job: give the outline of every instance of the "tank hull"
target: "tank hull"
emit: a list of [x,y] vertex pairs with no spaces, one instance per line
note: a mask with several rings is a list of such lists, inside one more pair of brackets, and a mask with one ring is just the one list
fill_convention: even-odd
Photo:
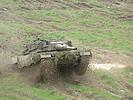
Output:
[[[69,51],[65,51],[59,52],[60,51],[48,52],[36,53],[32,53],[28,55],[24,55],[13,58],[13,63],[17,65],[19,69],[23,69],[29,67],[33,67],[31,66],[35,65],[39,63],[42,64],[42,68],[43,67],[43,63],[45,66],[46,67],[41,69],[45,70],[43,69],[52,69],[49,67],[53,67],[56,71],[56,69],[60,70],[67,69],[67,68],[71,69],[70,71],[75,73],[79,75],[83,75],[85,73],[92,55],[90,50],[81,51],[77,50],[73,50]],[[52,63],[48,64],[48,62],[49,61]],[[42,73],[46,73],[45,71]]]

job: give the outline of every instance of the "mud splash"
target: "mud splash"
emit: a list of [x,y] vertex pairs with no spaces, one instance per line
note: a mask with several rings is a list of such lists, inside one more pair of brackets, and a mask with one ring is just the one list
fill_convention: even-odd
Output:
[[113,68],[122,68],[127,66],[120,64],[116,63],[110,64],[112,63],[106,63],[104,64],[90,64],[90,68],[94,70],[97,69],[109,70]]

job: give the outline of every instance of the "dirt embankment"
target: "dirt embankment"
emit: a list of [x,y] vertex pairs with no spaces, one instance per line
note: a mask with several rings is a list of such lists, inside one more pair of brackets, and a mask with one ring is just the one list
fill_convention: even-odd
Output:
[[131,53],[129,53],[125,54],[127,53],[120,54],[112,51],[104,50],[96,49],[91,50],[93,51],[93,59],[91,61],[91,67],[95,69],[96,68],[101,69],[99,68],[103,69],[108,70],[112,68],[121,68],[131,66],[133,65],[133,58],[132,60],[133,54]]

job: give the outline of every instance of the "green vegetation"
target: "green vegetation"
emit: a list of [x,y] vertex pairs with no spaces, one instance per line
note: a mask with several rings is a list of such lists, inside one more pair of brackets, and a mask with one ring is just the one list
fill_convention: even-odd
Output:
[[25,13],[24,15],[29,18],[32,18],[40,20],[49,20],[50,23],[53,19],[54,20],[58,21],[56,20],[60,21],[61,20],[61,16],[57,13],[53,11],[49,11],[41,10],[40,11],[36,11],[31,13]]
[[115,79],[114,75],[113,77],[111,73],[101,70],[96,70],[94,71],[98,78],[99,76],[100,80],[102,80],[104,83],[105,84],[115,89],[117,89],[121,88],[120,84],[116,81],[118,79]]
[[102,98],[112,100],[122,100],[117,97],[107,92],[105,92],[101,90],[94,88],[84,86],[80,85],[66,84],[65,83],[66,87],[67,87],[75,90],[79,92],[81,92],[86,95],[87,98],[90,99],[97,99]]
[[50,22],[49,25],[59,28],[66,29],[70,29],[75,28],[73,25],[65,23],[54,22]]
[[133,66],[128,66],[130,67],[126,67],[122,69],[116,70],[115,70],[118,74],[118,75],[122,76],[122,80],[129,84],[129,85],[133,86]]
[[95,9],[100,10],[108,13],[115,14],[123,14],[123,13],[117,10],[108,8],[97,8]]
[[17,77],[9,76],[11,77],[6,77],[0,78],[0,85],[1,83],[0,88],[0,100],[33,100],[34,97],[34,99],[49,100],[68,100],[67,98],[58,94],[54,91],[50,90],[47,90],[44,86],[40,84],[39,86],[39,84],[34,86],[30,86],[26,84],[19,80],[19,78]]
[[3,7],[15,6],[19,6],[20,4],[20,2],[16,2],[13,0],[0,0],[0,6]]
[[11,22],[1,21],[0,24],[1,28],[0,26],[0,32],[4,34],[8,34],[13,33],[19,34],[24,33],[22,34],[31,33],[31,34],[38,31],[38,29],[36,29],[36,28],[26,24],[12,23]]
[[13,37],[27,35],[31,35],[35,33],[42,32],[42,31],[34,27],[27,24],[12,23],[10,22],[4,21],[0,21],[0,33],[4,35],[1,37],[0,38],[1,40],[5,40],[10,38]]
[[[92,46],[92,47],[94,46],[105,49],[112,50],[120,52],[133,52],[132,46],[133,42],[131,41],[123,41],[123,39],[130,39],[132,38],[129,32],[129,36],[128,34],[119,33],[122,31],[114,31],[114,32],[111,30],[105,31],[98,29],[93,29],[91,30],[87,30],[83,32],[76,31],[72,32],[58,31],[50,32],[46,32],[46,33],[39,36],[40,38],[49,39],[54,39],[58,38],[62,39],[66,39],[70,37],[72,39],[81,41],[86,44],[90,44],[86,47],[88,48],[88,46]],[[59,26],[60,28],[65,26]],[[56,27],[59,25],[61,24],[57,24]],[[70,25],[69,27],[71,27]]]
[[133,25],[133,21],[122,21],[124,22],[119,22],[122,23],[124,25]]
[[90,2],[88,3],[99,6],[103,6],[105,5],[100,2],[96,0],[90,0]]
[[60,32],[59,34],[57,30],[57,33],[51,33],[41,34],[39,37],[43,39],[57,39],[55,38],[65,39],[65,37],[60,35]]
[[[83,10],[75,10],[69,9],[65,10],[56,10],[54,11],[50,10],[48,11],[42,10],[29,13],[19,12],[15,12],[15,14],[22,14],[26,16],[27,17],[42,21],[45,20],[47,21],[41,25],[46,25],[50,27],[49,30],[44,28],[45,29],[40,32],[45,34],[43,34],[38,36],[39,37],[49,39],[57,38],[66,39],[70,38],[76,40],[80,41],[85,44],[88,44],[88,46],[86,45],[87,48],[91,46],[92,47],[97,47],[110,50],[113,50],[117,52],[133,52],[132,46],[133,42],[128,40],[133,39],[132,34],[133,36],[133,29],[132,22],[120,22],[116,20],[103,16],[99,14],[93,13],[90,9],[89,11]],[[33,28],[30,28],[31,32],[26,32],[35,34],[34,33],[40,31],[36,29],[31,30]],[[109,10],[113,12],[111,13],[117,14],[115,13],[119,14],[119,11]]]
[[27,43],[27,42],[31,42],[36,39],[32,38],[24,38],[24,40],[23,41]]

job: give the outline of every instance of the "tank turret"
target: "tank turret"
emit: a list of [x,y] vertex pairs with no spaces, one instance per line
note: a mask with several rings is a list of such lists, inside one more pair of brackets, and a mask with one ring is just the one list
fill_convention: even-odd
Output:
[[23,52],[24,55],[26,55],[30,53],[31,52],[39,52],[37,53],[41,52],[45,52],[60,51],[64,51],[73,50],[77,50],[77,48],[72,46],[72,45],[71,41],[63,40],[56,40],[58,39],[54,40],[44,40],[37,38],[39,39],[34,40],[31,44],[27,44],[25,47],[25,50]]

